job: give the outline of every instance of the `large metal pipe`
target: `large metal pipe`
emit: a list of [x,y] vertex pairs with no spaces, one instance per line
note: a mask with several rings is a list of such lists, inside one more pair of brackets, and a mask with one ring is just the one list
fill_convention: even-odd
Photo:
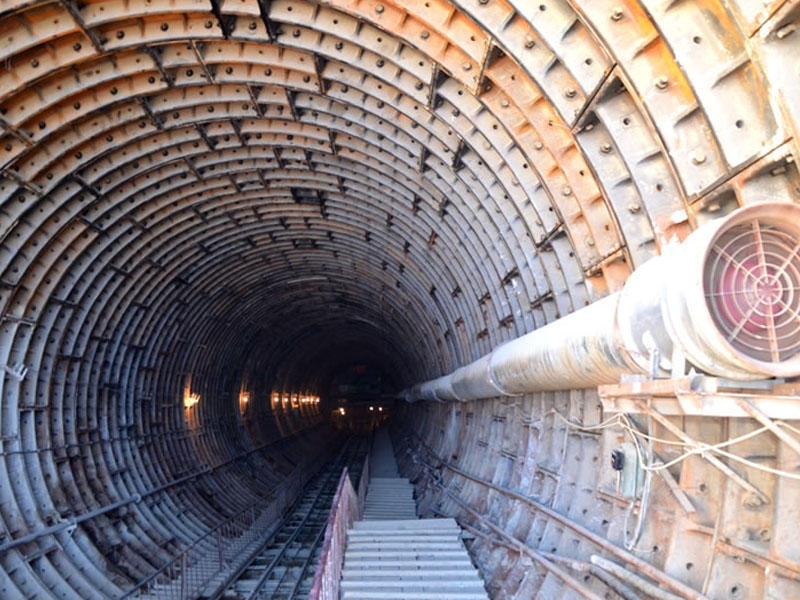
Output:
[[670,375],[672,359],[680,357],[699,370],[715,376],[743,380],[800,375],[800,205],[767,203],[748,206],[696,229],[682,242],[638,268],[630,277],[623,289],[567,316],[501,346],[481,358],[442,377],[413,386],[402,393],[406,400],[468,400],[549,390],[582,388],[617,382],[625,374]]

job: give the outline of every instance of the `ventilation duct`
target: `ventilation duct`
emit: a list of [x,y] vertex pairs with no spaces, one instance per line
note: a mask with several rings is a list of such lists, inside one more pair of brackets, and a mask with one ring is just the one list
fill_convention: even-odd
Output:
[[687,362],[710,375],[739,380],[800,376],[800,206],[792,204],[757,204],[739,209],[692,232],[682,244],[670,248],[634,271],[622,290],[502,346],[474,362],[440,378],[419,384],[401,393],[408,400],[468,400],[539,391],[588,387],[617,382],[624,374],[670,375],[673,362]]

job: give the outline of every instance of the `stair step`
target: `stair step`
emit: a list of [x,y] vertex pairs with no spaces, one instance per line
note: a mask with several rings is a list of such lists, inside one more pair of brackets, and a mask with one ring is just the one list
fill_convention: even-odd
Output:
[[379,571],[371,570],[359,570],[348,567],[342,570],[342,579],[365,581],[378,581],[387,579],[392,580],[409,580],[414,581],[430,579],[443,580],[470,580],[481,581],[477,572],[473,569],[441,569],[428,571],[424,570],[394,569],[383,569]]
[[391,530],[395,524],[396,529],[431,531],[454,530],[460,532],[460,528],[454,519],[417,519],[413,520],[397,520],[394,525],[392,522],[372,523],[367,523],[363,521],[356,521],[350,531],[356,531],[368,529],[379,530]]
[[364,551],[381,552],[412,551],[423,551],[428,552],[440,550],[453,550],[457,549],[463,551],[460,541],[452,539],[430,542],[411,540],[398,542],[390,541],[382,541],[366,542],[354,541],[347,545],[347,552],[353,551],[364,552]]
[[392,560],[399,557],[424,561],[433,560],[438,560],[463,557],[465,553],[463,549],[456,548],[444,550],[438,549],[425,551],[405,549],[394,550],[388,551],[384,549],[378,550],[347,551],[345,555],[346,559],[354,560],[375,558],[377,560]]
[[389,560],[385,560],[361,559],[349,561],[345,560],[345,567],[351,569],[359,568],[380,569],[405,568],[412,570],[425,570],[448,569],[466,568],[470,569],[474,568],[466,554],[463,558],[434,560],[427,561],[423,564],[413,559],[406,559],[400,558]]
[[485,591],[482,584],[476,580],[470,581],[438,580],[433,579],[419,582],[411,581],[341,581],[341,589],[346,590],[376,590],[399,591],[415,592],[430,591],[436,591],[440,593],[448,592],[471,591]]
[[427,592],[384,591],[374,590],[367,591],[355,590],[347,591],[342,594],[342,600],[452,600],[487,600],[488,597],[485,591],[481,592],[457,592],[449,593],[444,596]]

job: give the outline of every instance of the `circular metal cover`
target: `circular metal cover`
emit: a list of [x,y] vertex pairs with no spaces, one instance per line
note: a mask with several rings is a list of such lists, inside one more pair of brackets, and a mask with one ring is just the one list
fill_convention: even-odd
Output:
[[716,326],[731,346],[748,357],[759,361],[777,363],[789,360],[800,352],[800,228],[794,223],[777,223],[756,217],[740,223],[721,233],[709,252],[704,277],[706,302]]

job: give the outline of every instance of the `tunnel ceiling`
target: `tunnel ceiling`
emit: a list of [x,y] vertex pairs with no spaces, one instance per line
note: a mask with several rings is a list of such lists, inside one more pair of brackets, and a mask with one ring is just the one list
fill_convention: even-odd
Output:
[[219,390],[238,387],[238,377],[260,377],[264,386],[301,387],[312,354],[326,378],[336,365],[371,358],[403,384],[440,374],[617,289],[633,269],[701,222],[743,204],[764,200],[794,201],[798,185],[794,139],[800,116],[797,64],[782,57],[798,55],[797,6],[792,2],[542,1],[235,1],[4,2],[0,6],[0,219],[0,304],[4,340],[0,362],[31,367],[24,394],[42,398],[50,387],[76,376],[85,385],[131,386],[178,398],[185,374],[200,373]]

